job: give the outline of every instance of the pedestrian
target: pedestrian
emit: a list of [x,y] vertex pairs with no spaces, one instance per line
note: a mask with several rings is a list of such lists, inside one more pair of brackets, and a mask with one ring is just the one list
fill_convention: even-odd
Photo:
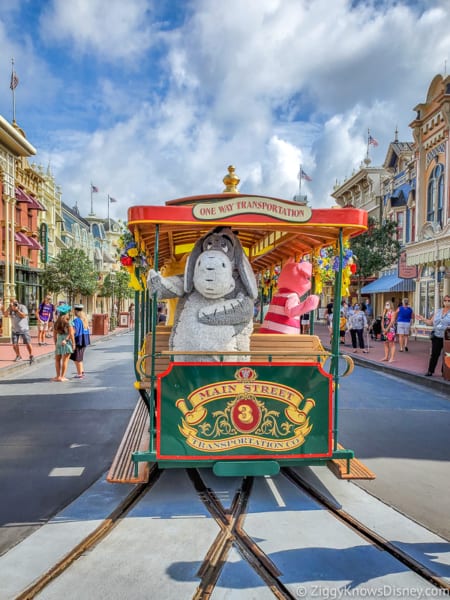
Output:
[[3,301],[0,297],[0,335],[2,335],[3,329],[3,307],[4,309],[3,302]]
[[301,334],[305,334],[305,335],[310,333],[310,314],[308,313],[304,313],[301,317],[300,330]]
[[129,318],[129,328],[131,328],[131,330],[134,326],[134,320],[135,304],[133,303],[132,302],[129,306],[128,310]]
[[345,344],[345,335],[347,328],[347,315],[348,305],[346,301],[342,300],[341,304],[340,315],[339,329],[340,337],[340,344]]
[[4,315],[10,317],[12,322],[11,331],[11,341],[16,355],[14,362],[22,360],[19,347],[20,337],[26,346],[29,353],[29,364],[31,365],[34,361],[33,351],[31,343],[31,338],[29,326],[28,310],[26,306],[18,302],[16,298],[14,297],[10,299],[10,303],[5,311]]
[[408,352],[408,338],[410,334],[411,323],[415,320],[413,309],[409,306],[409,302],[408,298],[402,298],[402,305],[395,311],[395,315],[397,327],[397,332],[399,339],[399,352]]
[[386,302],[382,317],[382,323],[381,321],[383,339],[384,341],[384,358],[380,359],[383,361],[394,362],[395,352],[395,338],[396,334],[395,323],[395,313],[390,302]]
[[74,331],[73,322],[70,315],[71,305],[63,304],[58,307],[58,317],[55,323],[54,328],[55,356],[55,362],[56,376],[51,380],[58,382],[65,382],[69,380],[65,376],[67,371],[69,358],[75,348]]
[[39,306],[36,312],[36,315],[38,327],[38,346],[47,345],[45,338],[49,330],[50,324],[53,320],[55,308],[51,301],[51,296],[47,295],[44,300]]
[[431,376],[434,374],[435,369],[443,348],[445,330],[450,326],[450,296],[448,293],[444,298],[443,303],[443,307],[437,310],[435,314],[429,319],[417,314],[415,317],[434,327],[431,333],[431,351],[427,373],[424,375]]
[[371,304],[370,299],[369,298],[364,300],[361,304],[361,309],[364,313],[366,317],[367,321],[368,333],[370,333],[373,340],[373,328],[372,330],[373,324],[373,308]]
[[157,308],[158,318],[158,324],[165,324],[167,319],[167,316],[164,303],[160,303]]
[[85,349],[90,343],[90,336],[88,318],[84,311],[84,307],[82,304],[74,305],[75,318],[73,320],[75,348],[69,358],[75,362],[77,373],[74,378],[83,379],[85,374],[83,362]]
[[339,328],[340,344],[345,344],[345,336],[347,328],[347,319],[342,309],[340,315]]
[[368,353],[368,349],[365,348],[364,341],[364,329],[367,328],[367,319],[365,315],[361,310],[359,305],[355,304],[353,308],[353,312],[348,320],[348,326],[350,331],[352,343],[353,350],[354,354],[358,352],[357,345],[358,342],[359,347],[364,353]]

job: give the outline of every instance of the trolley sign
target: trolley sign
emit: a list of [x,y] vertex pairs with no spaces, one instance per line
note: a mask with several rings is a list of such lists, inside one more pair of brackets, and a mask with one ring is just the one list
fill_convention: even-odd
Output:
[[332,456],[331,424],[332,414],[332,377],[323,371],[319,363],[289,363],[273,364],[261,363],[196,363],[172,363],[167,371],[158,377],[157,420],[159,434],[157,445],[157,459],[164,460],[174,459],[211,460],[212,456],[224,460],[228,459],[269,458],[324,458]]

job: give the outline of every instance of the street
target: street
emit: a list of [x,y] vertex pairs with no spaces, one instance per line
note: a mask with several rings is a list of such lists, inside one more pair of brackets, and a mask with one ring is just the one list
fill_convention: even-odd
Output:
[[450,541],[450,446],[449,442],[450,420],[450,400],[446,394],[402,379],[396,376],[357,366],[351,376],[341,380],[340,440],[343,445],[354,450],[357,457],[378,475],[375,480],[356,480],[355,482],[372,494]]
[[[136,401],[137,393],[133,387],[134,375],[132,361],[132,334],[118,335],[89,347],[85,355],[86,378],[82,380],[73,379],[66,383],[50,382],[55,372],[53,360],[50,356],[36,365],[24,367],[0,380],[0,488],[0,555],[15,545],[82,493],[108,469]],[[74,364],[70,361],[68,376],[75,374]]]
[[[57,384],[50,381],[55,371],[51,357],[36,365],[22,369],[1,379],[0,420],[0,554],[7,551],[58,512],[97,480],[109,467],[137,398],[137,393],[133,387],[132,334],[126,333],[106,339],[86,351],[86,379]],[[448,442],[450,419],[450,402],[440,393],[390,375],[361,367],[356,367],[354,373],[340,382],[340,443],[354,450],[357,457],[376,473],[377,479],[355,483],[443,537],[450,540],[450,525],[448,501],[450,494],[450,448]],[[75,371],[71,364],[68,375],[73,375]]]

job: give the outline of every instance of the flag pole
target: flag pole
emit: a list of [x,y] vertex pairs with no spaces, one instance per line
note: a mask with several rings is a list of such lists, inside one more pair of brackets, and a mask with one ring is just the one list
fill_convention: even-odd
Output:
[[93,206],[93,188],[92,181],[90,185],[91,203],[91,210],[90,215],[92,216],[94,215]]
[[368,160],[369,156],[369,146],[370,134],[370,130],[368,127],[367,134],[367,148],[366,157]]
[[300,162],[299,173],[299,202],[301,202],[301,190],[302,172],[302,166]]
[[12,99],[13,119],[13,124],[17,123],[16,122],[15,115],[16,117],[15,96],[15,88],[17,84],[16,83],[14,69],[14,58],[12,58],[11,61],[12,65],[11,78],[11,82],[10,86],[12,91]]
[[110,220],[110,197],[108,193],[107,197],[108,205],[108,211],[107,215],[108,221],[108,229],[109,233],[111,231]]

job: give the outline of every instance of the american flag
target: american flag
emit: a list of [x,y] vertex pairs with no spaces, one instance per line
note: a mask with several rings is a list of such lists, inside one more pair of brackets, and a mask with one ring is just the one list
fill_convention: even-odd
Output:
[[312,178],[308,175],[306,173],[302,168],[300,168],[300,172],[299,174],[301,179],[303,179],[307,181],[312,181]]
[[109,202],[112,203],[116,203],[117,201],[117,200],[111,197],[109,197]]
[[91,185],[91,191],[94,193],[98,193],[99,191],[98,187],[92,184]]
[[368,143],[369,145],[378,146],[378,141],[369,134],[368,139]]
[[19,80],[14,70],[11,74],[10,88],[11,90],[15,90],[15,89],[19,83]]

